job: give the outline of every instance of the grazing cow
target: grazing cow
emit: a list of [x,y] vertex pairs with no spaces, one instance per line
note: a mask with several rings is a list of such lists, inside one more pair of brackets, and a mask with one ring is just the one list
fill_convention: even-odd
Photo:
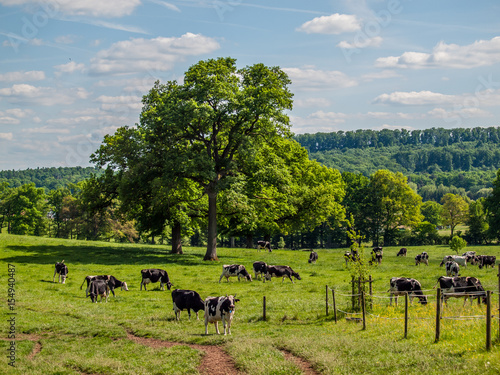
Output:
[[427,265],[428,267],[428,256],[427,252],[421,252],[423,253],[419,254],[415,257],[415,261],[417,266],[421,263],[423,263]]
[[446,275],[449,276],[459,276],[459,272],[460,268],[458,264],[454,261],[447,261],[445,265],[446,271]]
[[466,267],[467,267],[467,259],[465,256],[451,255],[447,255],[446,257],[445,255],[440,265],[441,266],[442,266],[448,261],[454,261],[460,265]]
[[171,289],[172,285],[170,281],[169,277],[166,271],[161,269],[142,269],[141,272],[142,277],[140,290],[142,290],[142,286],[146,291],[146,284],[151,283],[155,283],[160,281],[160,289],[164,291],[164,285],[166,284],[169,291]]
[[315,251],[311,250],[310,257],[309,255],[308,263],[316,263],[317,259],[318,259],[318,255]]
[[239,301],[239,299],[236,299],[236,295],[232,296],[232,295],[227,296],[215,297],[207,297],[204,302],[204,307],[205,335],[209,334],[208,333],[208,323],[214,323],[216,329],[216,333],[220,335],[217,322],[222,321],[224,329],[224,335],[226,335],[226,322],[227,324],[227,333],[231,334],[230,329],[235,310],[235,303]]
[[372,264],[376,262],[379,264],[381,264],[382,259],[383,255],[383,252],[381,247],[377,247],[372,250],[372,258],[370,262],[370,264]]
[[284,282],[285,277],[287,277],[292,281],[290,282],[294,283],[292,276],[296,279],[301,280],[301,279],[298,273],[294,272],[290,266],[268,266],[267,268],[267,272],[265,276],[266,280],[271,280],[272,277],[282,277],[282,282]]
[[[257,261],[253,263],[253,267],[255,278],[256,280],[258,275],[263,276],[267,273],[267,269],[268,265],[264,262],[260,261]],[[265,277],[263,280],[264,280],[265,283]]]
[[87,282],[86,295],[87,298],[90,288],[90,283],[94,280],[98,279],[99,280],[103,280],[107,281],[110,290],[114,297],[116,296],[114,290],[114,289],[119,287],[123,290],[127,291],[129,290],[126,282],[124,282],[120,281],[113,276],[111,275],[99,275],[95,276],[86,276],[80,288],[80,290],[81,290],[85,282]]
[[55,282],[55,277],[57,273],[58,276],[58,282],[65,284],[65,281],[67,277],[68,272],[68,268],[65,263],[64,265],[64,260],[60,261],[62,262],[56,262],[55,265],[55,269],[53,277],[53,282]]
[[246,268],[242,265],[239,265],[235,264],[233,265],[223,265],[222,269],[222,273],[220,277],[219,282],[220,283],[223,277],[226,277],[227,283],[228,281],[230,276],[236,276],[238,277],[238,281],[240,281],[240,277],[244,277],[246,281],[252,281],[251,275],[247,272]]
[[105,297],[105,301],[107,302],[108,295],[110,290],[106,281],[105,280],[101,280],[95,279],[97,280],[93,280],[90,284],[90,290],[89,295],[91,299],[91,301],[97,303],[97,299],[100,295],[101,298],[100,301],[102,302],[103,297]]
[[352,252],[345,252],[344,257],[346,264],[347,267],[348,262],[351,261],[355,262],[360,260],[358,252],[355,250],[350,251]]
[[438,282],[442,291],[442,298],[446,304],[449,297],[454,297],[459,298],[464,297],[464,306],[468,297],[471,301],[471,305],[474,298],[481,298],[482,302],[486,304],[486,293],[479,280],[475,277],[454,277],[440,276]]
[[[464,256],[468,258],[474,258],[472,257],[476,256],[476,252],[474,251],[468,251],[462,254],[462,256]],[[469,259],[468,260],[469,262]]]
[[199,320],[198,312],[205,309],[204,301],[201,297],[196,291],[190,290],[185,290],[175,289],[172,293],[173,309],[175,313],[176,320],[180,320],[180,312],[187,309],[189,318],[189,321],[191,316],[190,311],[193,310],[196,314],[197,320]]
[[265,249],[269,251],[270,252],[272,252],[271,246],[270,242],[266,241],[259,241],[258,240],[257,245],[258,250]]
[[402,256],[406,257],[407,253],[407,249],[405,248],[401,248],[397,254],[397,256]]
[[427,297],[423,293],[420,282],[415,279],[402,277],[394,277],[390,279],[390,290],[389,288],[390,296],[390,305],[392,305],[392,299],[394,295],[396,307],[397,305],[397,300],[398,296],[402,296],[408,293],[410,300],[410,304],[415,296],[419,298],[419,302],[423,305],[427,304]]
[[481,269],[484,267],[488,268],[488,266],[494,267],[496,262],[496,256],[481,255],[479,261],[479,268]]

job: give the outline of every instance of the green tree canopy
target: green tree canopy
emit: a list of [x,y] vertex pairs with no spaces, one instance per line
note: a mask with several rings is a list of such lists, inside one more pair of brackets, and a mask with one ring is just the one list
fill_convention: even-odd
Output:
[[443,197],[441,201],[443,206],[442,213],[442,221],[444,225],[450,225],[451,231],[450,238],[453,238],[454,230],[458,224],[465,223],[468,217],[468,212],[469,206],[467,202],[462,196],[449,193]]

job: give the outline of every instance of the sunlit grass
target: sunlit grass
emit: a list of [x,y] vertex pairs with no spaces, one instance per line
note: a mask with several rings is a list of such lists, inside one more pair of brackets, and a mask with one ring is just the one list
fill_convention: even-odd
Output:
[[[3,264],[0,281],[5,287],[7,280],[7,262],[16,265],[16,329],[18,335],[30,335],[42,344],[42,351],[32,359],[28,358],[35,344],[27,340],[17,342],[17,370],[10,369],[5,356],[0,356],[0,368],[7,373],[53,374],[60,373],[147,374],[151,373],[194,374],[199,363],[200,352],[186,346],[157,350],[127,341],[127,332],[141,336],[186,343],[223,345],[241,370],[249,374],[299,374],[299,369],[283,357],[282,348],[308,360],[318,372],[326,374],[438,374],[450,372],[458,374],[482,373],[495,374],[500,372],[498,320],[493,323],[494,346],[491,352],[485,352],[485,306],[452,298],[442,311],[440,340],[435,344],[436,299],[435,280],[445,272],[439,265],[443,256],[452,253],[446,246],[408,247],[407,258],[395,257],[399,248],[384,248],[384,261],[370,270],[373,280],[373,298],[367,312],[366,331],[357,321],[348,321],[345,314],[338,312],[338,322],[334,323],[332,305],[326,317],[325,295],[328,285],[330,305],[332,303],[330,289],[335,289],[337,309],[351,313],[351,276],[342,256],[344,249],[320,250],[318,264],[307,264],[308,252],[275,250],[271,253],[249,249],[218,249],[219,262],[203,262],[204,248],[186,248],[184,256],[172,255],[167,247],[63,240],[0,235],[0,260]],[[213,325],[209,327],[209,336],[204,335],[203,312],[198,322],[194,315],[188,321],[187,312],[181,313],[181,321],[175,321],[170,293],[158,290],[159,284],[152,284],[147,292],[139,290],[140,272],[144,268],[162,268],[168,271],[174,288],[195,289],[204,297],[237,293],[238,301],[231,336],[216,336]],[[250,271],[256,259],[272,264],[288,264],[301,275],[302,280],[238,282],[236,278],[218,283],[223,264],[242,263]],[[394,276],[414,277],[420,281],[430,301],[423,307],[416,298],[409,307],[408,334],[404,339],[404,298],[399,298],[398,306],[389,306],[389,279]],[[80,287],[87,274],[112,274],[129,285],[129,292],[118,290],[108,303],[92,304]],[[483,269],[470,266],[460,271],[462,276],[477,276],[488,290],[498,291],[497,269]],[[69,265],[67,284],[52,283],[54,263],[63,259]],[[414,256],[424,250],[430,254],[429,266],[415,266]],[[482,254],[500,255],[500,246],[468,247]],[[493,294],[493,314],[498,317],[498,293]],[[8,326],[0,323],[1,336],[7,337]],[[266,299],[266,320],[262,319],[264,295]],[[0,340],[1,349],[6,350],[8,343]],[[2,309],[2,322],[6,321],[6,309]],[[4,308],[8,304],[3,296]]]

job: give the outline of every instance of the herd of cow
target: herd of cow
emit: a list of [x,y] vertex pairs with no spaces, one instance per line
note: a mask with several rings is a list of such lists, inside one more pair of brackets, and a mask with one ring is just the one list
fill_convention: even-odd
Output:
[[[465,297],[464,305],[467,299],[481,298],[482,303],[486,298],[486,293],[479,280],[475,277],[459,277],[460,266],[467,267],[467,264],[477,265],[481,268],[496,265],[496,256],[478,255],[472,251],[468,251],[461,256],[455,255],[444,256],[440,266],[445,265],[447,276],[441,276],[434,288],[439,284],[441,289],[444,302],[450,297]],[[229,295],[217,297],[207,297],[204,301],[196,291],[176,289],[172,291],[173,308],[176,319],[180,320],[180,312],[186,309],[190,320],[192,310],[196,313],[197,319],[199,310],[204,310],[205,334],[208,334],[208,323],[214,323],[217,334],[219,334],[218,321],[222,322],[224,329],[224,334],[230,334],[230,328],[235,310],[235,303],[239,301],[235,296]],[[92,302],[97,302],[98,297],[107,301],[110,292],[115,296],[114,289],[119,288],[128,292],[127,283],[119,280],[111,275],[90,275],[85,277],[80,290],[86,282],[86,297],[90,297]],[[427,299],[418,280],[404,277],[392,277],[390,281],[390,305],[394,296],[396,306],[398,296],[408,294],[411,300],[415,297],[419,298],[420,303],[427,304]],[[286,277],[294,284],[293,278],[301,280],[300,275],[289,266],[281,265],[269,265],[261,261],[253,262],[254,279],[262,278],[263,282],[270,281],[272,277],[281,277],[283,283]],[[146,284],[160,282],[160,289],[164,290],[165,284],[169,291],[172,286],[167,271],[160,269],[142,269],[141,276],[140,290],[147,290]],[[252,282],[252,277],[243,265],[234,264],[232,265],[223,265],[219,283],[225,277],[227,282],[231,276]],[[58,281],[64,284],[68,273],[68,268],[64,261],[55,263],[53,282],[58,274]],[[370,263],[382,263],[383,249],[375,246],[372,250],[372,258]],[[360,260],[359,255],[355,250],[344,254],[346,264],[350,261],[354,262]],[[421,263],[428,265],[429,256],[425,251],[415,257],[415,261],[417,266]],[[259,241],[258,248],[272,251],[269,242]],[[308,262],[315,263],[318,259],[318,254],[311,249]],[[402,247],[396,255],[406,257],[407,249]]]
[[[446,303],[450,297],[464,297],[464,305],[469,297],[471,301],[476,298],[480,298],[480,302],[486,303],[486,293],[480,281],[475,277],[459,277],[460,266],[467,267],[467,264],[473,265],[477,265],[480,269],[494,266],[496,262],[496,257],[487,255],[478,255],[473,251],[468,251],[461,256],[455,255],[448,255],[444,257],[440,264],[440,268],[445,264],[446,276],[440,276],[434,288],[439,284],[442,294],[442,299]],[[393,277],[390,281],[390,304],[392,304],[393,295],[397,306],[397,296],[408,294],[410,298],[417,297],[422,305],[427,303],[427,298],[424,294],[420,283],[417,279],[402,277]],[[417,266],[422,263],[428,266],[429,255],[425,251],[415,257],[415,262]],[[407,252],[407,248],[402,248],[396,255],[406,257]]]

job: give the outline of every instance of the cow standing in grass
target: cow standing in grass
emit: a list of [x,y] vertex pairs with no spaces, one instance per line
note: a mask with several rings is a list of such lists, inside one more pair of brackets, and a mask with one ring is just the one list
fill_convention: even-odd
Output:
[[57,262],[55,263],[55,267],[53,279],[53,283],[55,280],[56,275],[58,275],[58,282],[65,284],[65,281],[67,277],[68,272],[68,268],[65,263],[64,265],[64,260],[60,261],[62,262]]
[[208,323],[214,323],[217,334],[220,334],[218,327],[218,322],[222,321],[224,329],[224,335],[226,335],[226,323],[227,325],[227,333],[231,334],[230,330],[235,310],[235,303],[239,301],[239,299],[236,299],[236,295],[232,296],[232,295],[227,296],[215,297],[207,297],[204,302],[205,310],[205,335],[209,334],[208,333]]
[[199,316],[198,314],[200,310],[205,310],[204,301],[201,297],[196,291],[190,290],[185,290],[175,289],[172,293],[173,308],[176,318],[176,320],[180,320],[180,312],[184,310],[188,310],[189,321],[191,316],[191,309],[196,313],[197,320],[199,320]]
[[390,305],[392,305],[392,299],[394,295],[396,307],[397,305],[397,300],[398,296],[402,296],[408,294],[410,298],[410,304],[414,296],[419,298],[420,303],[423,305],[427,304],[427,297],[423,293],[420,282],[416,279],[403,277],[394,277],[390,279],[390,290],[389,288],[390,296]]

